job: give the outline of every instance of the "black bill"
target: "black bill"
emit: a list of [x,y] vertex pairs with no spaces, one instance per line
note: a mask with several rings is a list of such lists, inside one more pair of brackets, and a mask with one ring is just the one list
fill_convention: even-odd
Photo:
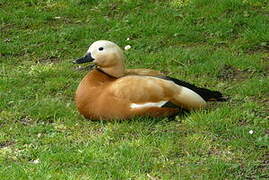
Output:
[[86,54],[84,57],[83,57],[73,61],[74,64],[80,64],[94,61],[94,59],[91,55],[91,53]]

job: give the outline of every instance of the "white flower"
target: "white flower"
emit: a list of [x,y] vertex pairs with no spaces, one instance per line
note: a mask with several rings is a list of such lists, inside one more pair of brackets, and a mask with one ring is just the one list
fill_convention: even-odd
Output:
[[131,39],[129,37],[125,40],[129,41]]
[[37,164],[40,163],[40,160],[38,159],[32,161],[33,164]]
[[132,47],[130,45],[126,45],[124,48],[126,51],[130,49]]
[[250,129],[249,134],[253,134],[254,132],[255,131],[251,130]]
[[38,133],[37,136],[39,138],[43,135],[40,133]]

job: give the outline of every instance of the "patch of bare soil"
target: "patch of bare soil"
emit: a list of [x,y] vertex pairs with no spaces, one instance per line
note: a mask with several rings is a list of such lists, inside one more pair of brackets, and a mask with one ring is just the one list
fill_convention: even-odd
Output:
[[60,62],[60,58],[55,56],[50,56],[50,57],[38,59],[36,62],[36,63],[40,63],[45,64],[50,63],[55,64]]
[[23,124],[24,125],[28,125],[32,124],[33,120],[29,117],[28,116],[24,116],[22,117],[17,121]]
[[233,66],[229,65],[224,65],[224,66],[219,72],[217,78],[218,76],[218,79],[226,81],[228,80],[229,81],[242,81],[246,79],[250,78],[250,77],[253,73],[254,72],[248,69],[244,70],[241,70]]
[[269,41],[264,41],[266,42],[261,42],[261,43],[253,47],[248,49],[247,52],[247,53],[252,54],[259,52],[264,53],[268,53],[269,51]]
[[0,142],[0,148],[8,147],[9,146],[15,143],[11,141],[2,141],[4,142]]

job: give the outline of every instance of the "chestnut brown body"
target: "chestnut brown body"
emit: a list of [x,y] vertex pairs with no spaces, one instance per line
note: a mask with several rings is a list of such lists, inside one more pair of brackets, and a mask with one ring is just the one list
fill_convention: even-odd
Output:
[[[116,88],[116,86],[125,86],[118,79],[110,76],[98,70],[93,70],[86,75],[82,80],[79,85],[77,89],[75,99],[78,110],[82,115],[89,119],[102,120],[123,119],[127,119],[135,116],[139,116],[144,115],[144,116],[161,117],[173,115],[177,113],[179,109],[171,108],[152,107],[140,108],[131,108],[131,104],[135,103],[142,104],[148,102],[158,102],[163,99],[163,94],[160,98],[161,92],[152,92],[153,88],[149,90],[150,96],[145,93],[138,95],[134,95],[137,93],[142,93],[136,91],[133,87],[126,84],[125,90],[119,92]],[[126,82],[134,84],[129,78],[136,79],[136,84],[140,83],[136,76],[129,76]],[[144,86],[142,91],[148,88]],[[141,84],[139,86],[135,86],[141,88]]]
[[106,120],[119,119],[127,119],[136,116],[151,116],[155,117],[172,116],[178,113],[180,109],[190,110],[202,108],[206,105],[206,101],[215,100],[223,100],[222,94],[216,91],[212,91],[204,88],[200,88],[186,82],[180,80],[165,76],[158,71],[147,69],[125,69],[124,62],[124,56],[122,50],[114,43],[109,41],[101,40],[93,43],[89,48],[85,56],[74,61],[74,63],[79,64],[87,62],[93,62],[98,68],[89,72],[82,80],[77,88],[75,100],[79,112],[87,118],[92,119],[102,119]]

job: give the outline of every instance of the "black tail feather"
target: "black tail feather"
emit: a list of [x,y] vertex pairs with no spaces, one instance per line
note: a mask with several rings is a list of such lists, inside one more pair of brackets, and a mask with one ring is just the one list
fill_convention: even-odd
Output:
[[196,87],[195,85],[191,84],[181,80],[176,79],[171,77],[165,76],[158,76],[158,78],[164,79],[172,81],[178,85],[186,87],[192,90],[198,94],[206,101],[219,101],[224,102],[222,101],[227,101],[227,97],[224,97],[221,93],[217,91],[213,91],[209,90],[210,89]]
[[193,90],[200,95],[205,101],[218,101],[222,102],[227,101],[227,97],[225,97],[218,91],[212,91],[208,89],[204,88],[198,88],[198,87],[195,89]]

